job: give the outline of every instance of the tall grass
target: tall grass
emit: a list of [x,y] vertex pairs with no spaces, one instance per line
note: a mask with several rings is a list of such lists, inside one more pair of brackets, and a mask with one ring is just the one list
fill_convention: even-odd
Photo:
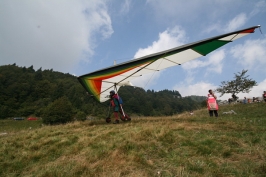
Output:
[[[20,176],[51,177],[60,176],[64,177],[83,176],[127,176],[132,177],[139,176],[143,177],[158,176],[252,176],[266,176],[266,116],[266,103],[256,104],[241,104],[221,106],[219,112],[219,118],[210,118],[206,109],[194,111],[192,116],[186,113],[169,117],[158,117],[132,118],[131,122],[122,123],[117,125],[104,123],[104,120],[77,122],[64,125],[50,126],[42,126],[38,125],[30,129],[26,127],[18,130],[6,127],[6,134],[0,136],[0,176]],[[237,114],[225,115],[221,113],[233,109]]]

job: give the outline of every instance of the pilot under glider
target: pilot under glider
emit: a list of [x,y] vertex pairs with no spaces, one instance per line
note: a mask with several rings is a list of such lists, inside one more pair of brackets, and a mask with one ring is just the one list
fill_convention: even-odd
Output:
[[100,102],[104,102],[109,99],[109,93],[112,89],[118,91],[121,86],[127,85],[131,85],[130,81],[142,76],[142,75],[153,72],[156,72],[166,68],[182,64],[191,60],[204,56],[230,42],[254,32],[256,28],[260,27],[259,25],[248,28],[217,36],[196,42],[184,45],[174,48],[142,57],[126,62],[113,66],[89,73],[78,77],[79,81],[88,93],[92,95],[97,100]]

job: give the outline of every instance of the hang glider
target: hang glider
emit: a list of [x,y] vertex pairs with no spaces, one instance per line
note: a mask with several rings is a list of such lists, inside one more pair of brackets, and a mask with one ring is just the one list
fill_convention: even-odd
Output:
[[78,77],[79,81],[88,93],[95,97],[99,102],[103,102],[109,99],[109,92],[114,89],[118,90],[121,86],[127,85],[131,85],[130,81],[148,73],[159,71],[166,68],[182,64],[191,60],[204,56],[230,42],[254,32],[256,28],[260,27],[259,25],[248,28],[225,34],[214,37],[196,42],[149,55],[113,66],[89,73]]

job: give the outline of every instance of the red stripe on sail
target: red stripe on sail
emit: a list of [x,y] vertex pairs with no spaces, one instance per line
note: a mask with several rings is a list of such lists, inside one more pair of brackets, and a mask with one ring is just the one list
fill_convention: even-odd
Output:
[[255,28],[250,29],[239,32],[242,33],[254,33]]

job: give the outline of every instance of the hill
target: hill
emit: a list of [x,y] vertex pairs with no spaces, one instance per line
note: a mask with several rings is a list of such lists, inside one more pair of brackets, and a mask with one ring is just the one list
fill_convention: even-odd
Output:
[[189,98],[190,98],[195,101],[200,102],[206,101],[206,96],[202,96],[192,95],[190,96],[186,96]]
[[[186,113],[165,117],[132,117],[132,121],[116,125],[112,124],[107,124],[102,120],[85,121],[53,126],[41,126],[41,122],[5,120],[0,120],[0,162],[0,176],[33,176],[37,177],[58,176],[66,177],[81,176],[124,176],[131,177],[140,176],[144,177],[157,176],[242,176],[266,176],[266,122],[265,118],[266,112],[265,103],[254,103],[252,104],[237,104],[220,106],[220,115],[218,119],[208,117],[207,109],[196,110],[192,116]],[[233,110],[238,114],[221,114]]]
[[[15,64],[11,65],[0,66],[0,113],[0,119],[11,117],[24,117],[33,116],[42,117],[47,107],[56,100],[65,97],[68,99],[76,114],[81,112],[88,116],[103,118],[106,118],[109,102],[107,102],[100,104],[87,94],[85,90],[78,81],[76,76],[66,73],[62,73],[51,70],[43,70],[40,68],[35,71],[32,66],[28,67],[20,67]],[[129,114],[133,114],[141,116],[148,116],[171,115],[190,110],[194,110],[200,107],[200,103],[188,97],[183,98],[178,91],[163,90],[157,92],[150,90],[145,91],[144,89],[132,87],[123,87],[118,91],[124,102],[124,108]]]

